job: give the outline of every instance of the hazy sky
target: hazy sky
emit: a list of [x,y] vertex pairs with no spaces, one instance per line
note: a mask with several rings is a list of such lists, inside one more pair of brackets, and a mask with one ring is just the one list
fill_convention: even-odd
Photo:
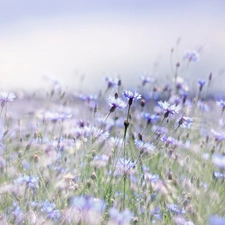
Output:
[[[0,0],[0,88],[6,90],[11,88],[34,89],[44,85],[43,76],[47,75],[60,80],[66,86],[72,89],[78,86],[77,80],[81,75],[85,74],[84,88],[92,90],[100,87],[104,82],[105,75],[122,77],[125,85],[132,85],[137,83],[139,76],[145,73],[150,75],[163,77],[171,74],[169,60],[170,50],[176,43],[177,39],[182,38],[176,56],[176,60],[180,60],[187,49],[195,49],[199,46],[204,46],[204,50],[200,57],[200,61],[191,67],[188,72],[195,79],[208,77],[209,71],[217,75],[225,66],[225,18],[224,14],[225,8],[225,1],[221,0],[207,1],[156,1],[126,0],[102,1],[86,0],[79,1],[45,0]],[[181,75],[188,76],[187,72]]]

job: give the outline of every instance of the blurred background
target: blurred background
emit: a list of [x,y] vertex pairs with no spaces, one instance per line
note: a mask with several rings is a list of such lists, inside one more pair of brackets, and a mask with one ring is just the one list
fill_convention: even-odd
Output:
[[111,1],[105,0],[47,0],[0,0],[0,90],[6,91],[16,89],[31,91],[44,87],[49,82],[44,78],[49,77],[58,81],[71,90],[77,90],[80,86],[83,78],[83,90],[89,93],[103,88],[105,76],[121,78],[123,83],[126,87],[134,87],[140,81],[139,76],[147,75],[166,80],[172,78],[172,72],[170,62],[171,48],[175,48],[173,59],[174,66],[178,60],[182,64],[185,51],[190,50],[200,51],[200,61],[192,64],[180,72],[180,76],[188,78],[190,83],[195,83],[197,79],[208,79],[209,73],[212,72],[214,79],[212,88],[221,93],[225,86],[221,85],[225,80],[224,74],[225,62],[225,0],[204,1],[152,0],[115,0]]

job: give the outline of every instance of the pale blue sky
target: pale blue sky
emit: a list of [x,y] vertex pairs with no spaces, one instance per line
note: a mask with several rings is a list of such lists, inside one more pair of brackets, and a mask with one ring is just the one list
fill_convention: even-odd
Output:
[[[98,88],[104,83],[104,75],[120,75],[126,84],[131,86],[138,81],[138,77],[144,73],[148,73],[157,76],[167,76],[171,74],[169,63],[169,55],[171,47],[175,44],[177,39],[181,37],[181,42],[177,59],[181,58],[185,50],[195,49],[200,45],[204,46],[206,50],[202,53],[200,62],[192,67],[189,72],[203,78],[207,77],[209,72],[214,72],[217,76],[219,71],[225,67],[225,28],[225,19],[224,15],[225,1],[220,0],[210,1],[146,1],[117,0],[111,1],[87,1],[62,1],[56,0],[52,1],[30,0],[0,0],[0,89],[19,88],[37,88],[43,84],[42,76],[47,75],[60,80],[72,90],[76,85],[76,81],[81,74],[85,74],[86,78],[84,87],[93,89]],[[153,69],[155,64],[159,64],[157,70]]]

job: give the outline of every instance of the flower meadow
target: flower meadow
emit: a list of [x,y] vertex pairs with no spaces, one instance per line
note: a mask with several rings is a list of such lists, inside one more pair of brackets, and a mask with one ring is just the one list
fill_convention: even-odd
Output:
[[[105,225],[149,224],[162,225],[197,225],[201,224],[220,225],[225,224],[225,153],[224,149],[225,133],[225,121],[223,113],[225,109],[225,96],[208,95],[213,77],[212,73],[204,80],[200,79],[190,88],[187,81],[183,78],[180,69],[183,63],[176,63],[173,69],[174,73],[168,82],[159,82],[155,76],[141,76],[135,88],[129,90],[120,78],[107,77],[105,85],[99,93],[75,92],[69,91],[58,83],[54,81],[47,91],[36,92],[32,95],[21,92],[0,92],[1,115],[0,120],[0,224],[32,224],[49,225],[54,224]],[[192,66],[199,61],[199,54],[193,51],[187,51],[182,62],[186,65]]]

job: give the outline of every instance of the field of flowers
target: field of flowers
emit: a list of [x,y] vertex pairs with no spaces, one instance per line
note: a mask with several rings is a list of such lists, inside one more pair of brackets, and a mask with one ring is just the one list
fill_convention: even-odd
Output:
[[[209,98],[208,93],[214,75],[210,73],[207,80],[197,80],[193,91],[179,73],[182,63],[176,63],[173,69],[174,73],[168,83],[158,82],[156,77],[142,76],[135,90],[128,90],[120,78],[106,78],[106,86],[96,95],[89,93],[74,93],[65,89],[55,81],[48,90],[31,95],[20,92],[0,92],[0,102],[1,106],[0,125],[0,224],[21,224],[28,225],[32,224],[47,225],[55,224],[104,225],[147,224],[163,225],[198,225],[202,224],[219,225],[225,225],[225,188],[224,184],[225,176],[225,154],[224,147],[225,135],[224,131],[225,127],[224,119],[225,101],[223,97]],[[199,57],[197,53],[189,51],[185,56],[184,63],[193,66]]]

